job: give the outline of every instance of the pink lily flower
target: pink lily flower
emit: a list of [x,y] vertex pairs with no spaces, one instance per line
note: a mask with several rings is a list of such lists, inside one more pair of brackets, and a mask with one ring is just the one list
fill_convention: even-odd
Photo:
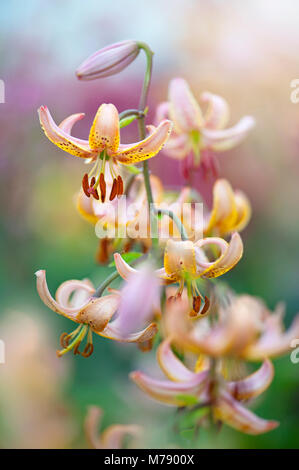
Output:
[[187,368],[181,360],[172,352],[170,339],[161,342],[157,352],[157,359],[161,368],[168,380],[154,379],[139,371],[135,371],[130,374],[131,378],[141,390],[155,400],[168,405],[180,407],[188,407],[190,395],[196,400],[196,404],[211,408],[214,420],[223,422],[239,431],[249,434],[255,435],[264,433],[276,428],[279,424],[275,421],[265,420],[257,416],[243,406],[243,402],[258,396],[266,390],[272,381],[274,373],[273,365],[269,360],[265,360],[260,368],[255,372],[242,380],[226,382],[223,377],[217,374],[212,379],[208,368],[193,372]]
[[273,314],[268,310],[266,306],[260,299],[247,295],[232,297],[228,307],[218,307],[218,319],[212,324],[205,319],[194,322],[190,322],[184,312],[188,313],[188,303],[185,296],[181,297],[181,301],[178,305],[167,304],[167,309],[164,315],[167,334],[171,336],[175,344],[182,349],[191,351],[196,354],[202,354],[218,358],[228,356],[253,361],[259,361],[267,357],[276,357],[288,353],[291,349],[291,341],[299,336],[299,314],[295,318],[291,326],[285,332],[282,320],[283,312],[280,305]]
[[168,120],[164,120],[156,127],[148,125],[148,135],[144,140],[131,144],[120,144],[120,137],[119,116],[116,107],[112,104],[102,104],[96,114],[90,131],[88,140],[79,139],[72,136],[71,131],[74,124],[85,116],[81,114],[75,114],[68,117],[57,127],[47,107],[42,105],[38,111],[41,125],[48,139],[60,148],[70,154],[84,159],[89,162],[93,162],[94,166],[90,172],[85,174],[82,181],[82,188],[87,197],[91,196],[104,202],[106,198],[105,163],[109,161],[109,168],[113,183],[110,193],[109,199],[112,200],[123,193],[123,181],[117,170],[118,164],[128,165],[138,163],[153,157],[159,152],[169,137],[173,124]]
[[[51,296],[47,284],[45,270],[40,270],[35,273],[37,280],[37,290],[40,297],[47,307],[59,314],[64,316],[78,324],[78,326],[71,334],[63,333],[60,339],[63,350],[56,352],[59,357],[71,350],[76,354],[80,354],[79,347],[87,334],[87,343],[81,355],[87,357],[91,355],[93,351],[92,332],[103,337],[122,342],[146,343],[157,333],[157,325],[152,323],[140,331],[125,333],[121,330],[122,318],[118,313],[118,309],[121,301],[121,292],[114,290],[108,295],[103,296],[99,298],[93,296],[95,289],[91,282],[87,279],[81,281],[77,280],[70,280],[61,284],[57,290],[55,299]],[[116,318],[112,318],[116,313]]]
[[[243,244],[240,235],[234,232],[229,243],[220,238],[214,237],[201,239],[195,243],[188,241],[177,241],[169,239],[166,245],[164,253],[164,267],[155,271],[156,275],[162,284],[168,284],[179,283],[179,287],[175,297],[180,299],[186,282],[188,290],[190,304],[189,307],[190,315],[194,317],[198,315],[202,315],[208,311],[209,307],[209,300],[207,297],[203,298],[199,291],[196,283],[196,279],[201,278],[215,278],[224,274],[235,266],[241,258],[243,253]],[[126,280],[134,273],[139,272],[124,261],[120,254],[115,253],[114,256],[116,267],[121,277]],[[215,260],[210,261],[204,251],[204,248],[216,245],[219,250],[219,255]],[[204,300],[204,308],[200,310],[201,304],[201,300]]]
[[255,124],[254,119],[250,116],[245,116],[234,126],[230,128],[225,128],[229,118],[229,108],[227,102],[221,97],[208,92],[201,93],[201,101],[208,106],[204,115],[192,93],[187,82],[181,78],[176,78],[170,81],[169,90],[169,101],[161,103],[157,109],[157,120],[168,118],[172,120],[174,124],[173,132],[165,147],[168,156],[175,159],[181,160],[185,159],[191,154],[194,166],[198,166],[201,162],[201,156],[208,155],[214,152],[219,152],[233,148],[237,145],[244,139]]
[[87,413],[84,424],[86,438],[87,438],[90,448],[97,449],[124,449],[124,440],[127,435],[133,438],[138,438],[142,433],[141,427],[137,425],[125,425],[117,424],[109,426],[106,430],[99,435],[98,430],[102,417],[103,413],[102,409],[96,406],[90,406]]

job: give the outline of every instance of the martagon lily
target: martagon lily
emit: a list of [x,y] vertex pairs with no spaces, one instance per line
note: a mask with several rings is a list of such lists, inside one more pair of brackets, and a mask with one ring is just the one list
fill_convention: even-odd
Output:
[[[190,304],[190,315],[195,317],[199,314],[202,315],[208,311],[209,305],[209,300],[207,297],[203,298],[197,287],[196,279],[201,278],[215,278],[224,274],[235,266],[241,258],[243,253],[243,244],[240,235],[234,232],[229,243],[222,239],[215,237],[205,238],[194,243],[188,240],[182,241],[168,240],[164,253],[164,267],[155,271],[162,284],[166,284],[179,283],[179,287],[175,297],[180,298],[186,282]],[[123,259],[119,253],[115,253],[114,257],[117,270],[122,278],[126,280],[136,271]],[[216,245],[220,253],[216,260],[210,261],[205,253],[204,249]],[[205,302],[203,308],[200,309],[202,300]]]
[[[70,280],[65,282],[60,285],[56,292],[55,300],[50,293],[47,284],[45,270],[40,270],[35,273],[37,280],[37,290],[41,299],[47,307],[59,314],[66,317],[79,325],[71,334],[63,333],[60,339],[63,349],[56,352],[59,357],[71,350],[76,354],[80,354],[85,357],[89,356],[93,353],[92,333],[114,340],[123,342],[146,343],[157,333],[157,324],[151,323],[140,331],[132,332],[125,332],[121,330],[122,319],[118,314],[118,310],[121,300],[121,292],[113,289],[110,294],[98,298],[93,296],[95,292],[95,288],[88,279],[82,280]],[[87,334],[87,343],[83,351],[80,353],[79,348]],[[115,315],[114,319],[111,318]]]
[[252,374],[238,381],[225,381],[223,377],[217,373],[211,376],[209,369],[196,367],[194,372],[188,369],[184,364],[174,353],[171,348],[171,343],[169,338],[161,343],[156,354],[160,366],[168,380],[161,380],[153,378],[139,371],[132,372],[130,376],[140,389],[152,398],[167,405],[182,407],[190,407],[190,398],[193,398],[193,406],[205,408],[211,409],[214,420],[223,422],[239,431],[249,434],[255,435],[264,433],[276,428],[279,424],[275,421],[262,419],[244,407],[243,403],[258,396],[266,390],[272,381],[274,373],[273,365],[269,360],[265,360],[260,368]]
[[118,162],[125,165],[135,164],[153,157],[159,152],[167,140],[172,128],[172,123],[168,120],[164,120],[156,127],[148,125],[148,135],[144,140],[130,144],[120,144],[120,137],[119,114],[114,104],[102,104],[98,109],[91,127],[88,140],[83,140],[72,136],[71,131],[74,124],[84,117],[83,113],[71,115],[61,122],[60,126],[56,125],[47,107],[42,105],[38,111],[41,125],[48,139],[60,148],[70,154],[93,163],[91,171],[85,174],[82,181],[82,188],[87,197],[91,196],[104,202],[106,198],[105,163],[109,161],[109,168],[113,182],[109,197],[110,201],[123,193],[123,181],[117,169]]
[[227,102],[220,96],[207,92],[202,93],[201,98],[202,103],[207,105],[207,109],[204,115],[201,108],[194,97],[187,82],[181,78],[176,78],[170,81],[169,90],[169,101],[161,103],[157,109],[157,120],[168,118],[172,120],[174,124],[173,132],[165,147],[165,150],[169,156],[176,159],[183,160],[190,156],[194,166],[198,166],[201,162],[201,156],[204,156],[203,151],[211,156],[211,152],[218,152],[230,149],[234,147],[245,138],[254,125],[255,121],[251,116],[245,116],[233,127],[224,129],[229,119],[229,108]]

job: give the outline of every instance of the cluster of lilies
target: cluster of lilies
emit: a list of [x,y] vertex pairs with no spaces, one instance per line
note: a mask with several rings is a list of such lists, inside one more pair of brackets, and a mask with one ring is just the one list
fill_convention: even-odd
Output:
[[[213,280],[237,266],[244,252],[240,233],[247,225],[251,216],[251,206],[245,194],[233,188],[227,180],[218,177],[214,185],[212,208],[204,212],[204,218],[197,225],[193,212],[187,220],[182,218],[182,208],[185,203],[195,204],[198,195],[188,183],[176,194],[165,189],[157,176],[151,174],[148,179],[155,209],[159,236],[157,245],[150,236],[133,238],[130,234],[134,227],[151,223],[151,210],[143,174],[138,166],[133,173],[130,168],[155,156],[162,150],[172,158],[186,161],[189,168],[215,165],[216,153],[234,147],[246,136],[254,124],[254,119],[247,115],[231,128],[226,128],[229,118],[229,106],[223,98],[208,92],[201,94],[201,108],[184,79],[178,78],[170,82],[168,100],[157,106],[156,125],[149,125],[144,138],[132,144],[120,144],[120,135],[123,119],[113,104],[102,104],[97,111],[87,140],[75,138],[71,133],[73,125],[85,115],[73,114],[56,125],[47,107],[43,105],[39,110],[41,126],[49,140],[67,153],[85,160],[91,167],[90,173],[84,173],[81,189],[77,197],[77,209],[84,219],[98,227],[125,228],[125,235],[120,239],[103,237],[100,241],[98,260],[106,264],[113,253],[116,272],[113,278],[120,277],[126,282],[120,290],[109,288],[109,282],[97,289],[89,279],[67,281],[61,284],[54,299],[48,288],[44,269],[36,272],[38,294],[46,306],[76,323],[75,331],[60,335],[61,349],[56,353],[61,356],[70,351],[88,358],[93,351],[93,334],[121,342],[136,343],[142,351],[148,351],[157,346],[157,360],[167,380],[154,379],[139,371],[132,372],[130,377],[143,392],[159,402],[184,409],[204,408],[203,421],[223,422],[240,431],[250,434],[260,434],[274,429],[279,423],[260,418],[246,408],[246,404],[266,390],[273,378],[274,370],[270,359],[288,352],[291,340],[299,336],[299,315],[286,332],[282,321],[283,311],[280,305],[272,314],[260,299],[246,295],[238,296],[222,284]],[[99,51],[86,60],[77,71],[78,77],[83,80],[105,77],[120,71],[135,59],[145,45],[132,41],[125,41]],[[110,446],[114,435],[118,443],[125,432],[135,434],[139,432],[137,426],[117,427],[100,441],[95,436],[95,425],[101,411],[93,409],[86,419],[89,439],[94,447]],[[134,266],[124,254],[139,243],[143,255]],[[125,196],[132,206],[114,218],[115,206]],[[250,375],[236,364],[260,361],[262,365]]]

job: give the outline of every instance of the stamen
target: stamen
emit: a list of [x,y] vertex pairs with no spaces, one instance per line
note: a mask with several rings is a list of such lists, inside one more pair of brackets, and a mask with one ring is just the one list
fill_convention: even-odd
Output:
[[88,338],[87,343],[81,355],[86,358],[90,356],[93,352],[94,348],[93,349],[92,335],[92,331],[89,327],[88,334]]
[[106,184],[104,176],[104,173],[102,173],[101,172],[99,181],[101,196],[101,201],[102,203],[105,202],[106,192]]
[[115,178],[114,177],[112,188],[110,194],[109,200],[112,201],[118,194],[118,180]]
[[[74,332],[69,335],[68,335],[70,340],[73,336],[75,336],[74,340],[63,349],[59,351],[56,351],[57,356],[60,357],[68,352],[73,349],[74,349],[74,354],[81,354],[78,350],[79,347],[86,334],[89,327],[86,325],[79,325],[79,326]],[[62,334],[62,342],[66,342],[66,339]]]
[[82,180],[82,188],[84,192],[87,197],[90,197],[89,186],[88,175],[89,174],[85,173]]
[[124,191],[124,187],[122,177],[119,175],[118,174],[117,181],[117,195],[120,196],[122,195]]
[[200,296],[196,296],[198,297],[193,297],[193,310],[197,313],[199,312],[201,304],[201,300]]
[[210,301],[208,297],[206,295],[204,300],[205,302],[203,309],[202,307],[202,309],[200,313],[200,315],[204,315],[209,309],[210,305]]

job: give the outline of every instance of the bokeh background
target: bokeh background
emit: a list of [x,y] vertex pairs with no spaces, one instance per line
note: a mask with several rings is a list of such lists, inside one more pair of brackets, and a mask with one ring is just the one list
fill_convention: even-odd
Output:
[[[45,268],[52,293],[65,279],[89,277],[97,283],[111,270],[97,266],[94,259],[97,242],[93,228],[80,218],[75,209],[74,196],[81,182],[82,162],[65,154],[50,143],[40,130],[36,110],[42,104],[47,104],[58,122],[71,113],[86,112],[86,119],[76,125],[77,136],[85,137],[97,108],[103,102],[114,102],[120,111],[137,106],[144,68],[144,57],[140,56],[128,69],[117,76],[94,82],[79,83],[74,74],[76,67],[92,52],[112,42],[132,38],[147,41],[155,52],[153,81],[150,96],[150,119],[158,102],[166,98],[168,82],[174,75],[188,79],[196,95],[205,90],[224,95],[231,105],[231,123],[246,114],[252,114],[257,120],[256,128],[242,145],[220,156],[221,174],[247,193],[253,205],[253,218],[244,235],[245,255],[238,267],[225,278],[236,290],[263,297],[271,309],[280,300],[286,301],[288,325],[299,307],[298,276],[298,251],[299,105],[290,102],[291,80],[299,77],[299,3],[295,0],[253,0],[245,2],[234,0],[161,0],[144,1],[53,0],[3,0],[0,7],[0,77],[5,83],[6,100],[0,107],[0,191],[1,195],[0,336],[6,342],[6,363],[0,365],[0,447],[86,447],[82,423],[89,404],[99,405],[105,410],[104,425],[121,422],[147,425],[143,443],[148,447],[188,447],[277,448],[298,447],[299,401],[299,365],[292,364],[288,356],[275,361],[276,371],[274,383],[255,405],[257,414],[282,421],[278,429],[260,437],[250,437],[226,428],[219,434],[202,431],[196,443],[173,433],[174,411],[147,399],[128,379],[128,372],[138,367],[152,368],[153,354],[137,354],[135,347],[122,346],[97,337],[94,355],[87,360],[79,356],[56,359],[59,333],[72,330],[72,324],[46,308],[36,294],[34,271]],[[183,183],[178,163],[161,154],[151,162],[151,169],[160,175],[168,188],[177,188]],[[136,139],[137,131],[133,124],[128,137]],[[198,180],[198,188],[211,183]]]

